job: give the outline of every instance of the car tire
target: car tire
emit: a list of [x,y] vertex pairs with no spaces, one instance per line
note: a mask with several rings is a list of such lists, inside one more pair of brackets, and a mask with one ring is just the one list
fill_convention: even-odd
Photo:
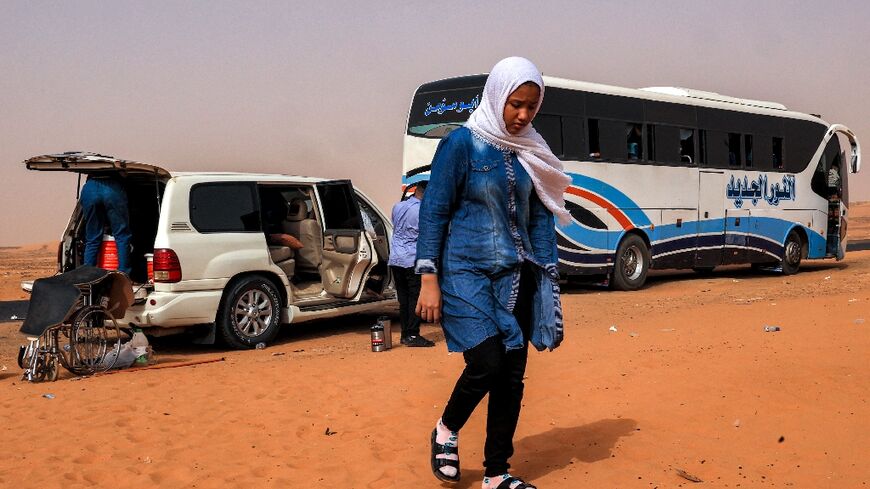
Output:
[[628,291],[640,289],[645,282],[651,262],[650,252],[644,240],[636,234],[628,234],[620,243],[617,249],[614,266],[611,275],[611,286],[616,290]]
[[252,349],[259,343],[269,343],[276,336],[280,322],[280,316],[281,304],[279,295],[272,282],[261,276],[254,276],[245,277],[231,285],[226,290],[218,312],[217,322],[218,330],[223,341],[226,345],[236,349]]
[[788,234],[784,245],[783,256],[781,260],[781,267],[783,275],[791,275],[797,273],[799,269],[801,261],[804,255],[804,248],[803,243],[799,235],[795,230],[791,230]]

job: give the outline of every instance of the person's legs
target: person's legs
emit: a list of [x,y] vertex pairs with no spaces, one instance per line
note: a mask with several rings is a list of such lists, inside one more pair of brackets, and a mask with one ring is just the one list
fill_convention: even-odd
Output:
[[490,390],[500,370],[504,354],[504,346],[499,336],[493,336],[485,340],[480,344],[468,350],[463,353],[466,366],[458,380],[443,413],[442,418],[444,425],[453,431],[459,431],[467,421],[478,404]]
[[485,477],[492,477],[507,473],[509,466],[508,460],[513,454],[513,438],[517,425],[523,397],[524,387],[523,379],[527,361],[528,350],[527,346],[521,349],[509,351],[505,354],[501,369],[489,394],[486,431],[487,435],[484,450]]
[[404,346],[417,347],[434,347],[434,342],[420,336],[420,327],[421,319],[416,313],[416,307],[420,292],[421,278],[415,271],[413,267],[403,268],[391,267],[395,272],[397,294],[399,298],[400,317],[402,325],[401,342]]
[[406,338],[420,335],[420,327],[421,319],[416,313],[416,305],[419,298],[421,283],[421,276],[415,273],[414,268],[408,268],[406,271],[407,310],[406,314],[408,318],[408,322],[403,322],[402,329],[402,337]]
[[[486,393],[490,390],[492,380],[499,371],[504,348],[499,336],[493,336],[463,353],[466,365],[464,370],[457,382],[441,418],[436,425],[436,443],[450,447],[450,453],[438,454],[437,457],[452,460],[458,460],[458,431],[462,428]],[[445,475],[452,478],[458,475],[457,467],[445,466],[438,469]]]
[[119,270],[129,275],[132,273],[132,264],[130,258],[131,250],[130,246],[131,234],[129,227],[129,216],[128,201],[125,190],[120,182],[112,181],[108,181],[106,187],[104,194],[103,203],[111,230],[116,243],[119,263]]
[[85,224],[84,228],[85,232],[84,265],[96,266],[98,253],[101,245],[105,222],[103,218],[103,213],[100,202],[100,190],[98,182],[88,180],[82,188],[80,199],[80,204],[84,219]]
[[[406,329],[408,321],[408,301],[408,291],[406,279],[406,267],[390,266],[393,275],[399,306],[399,313],[402,333],[402,337],[404,337],[404,332]],[[410,310],[413,314],[413,309]]]
[[487,421],[487,436],[484,451],[485,478],[507,474],[509,467],[508,459],[513,455],[513,440],[522,404],[524,389],[523,379],[527,362],[534,293],[536,288],[535,275],[529,265],[523,265],[517,301],[514,314],[523,332],[525,346],[521,349],[511,350],[505,353],[500,369],[489,394]]

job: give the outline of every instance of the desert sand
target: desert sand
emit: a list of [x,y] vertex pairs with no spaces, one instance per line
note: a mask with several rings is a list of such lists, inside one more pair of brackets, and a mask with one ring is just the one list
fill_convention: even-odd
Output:
[[[625,293],[572,285],[563,292],[567,339],[556,351],[531,354],[512,471],[544,488],[670,488],[696,485],[677,474],[679,468],[703,480],[699,487],[857,488],[870,486],[867,441],[870,437],[870,251],[850,253],[844,261],[807,261],[796,276],[752,272],[748,267],[728,267],[703,277],[686,270],[657,273],[642,291]],[[21,341],[17,322],[0,323],[0,429],[4,456],[0,460],[0,488],[153,487],[241,488],[264,487],[398,488],[443,487],[430,475],[427,438],[463,365],[461,354],[448,354],[438,327],[425,325],[422,333],[438,342],[434,349],[401,348],[373,354],[369,347],[370,315],[285,327],[276,343],[265,349],[239,352],[163,339],[154,343],[159,365],[225,358],[218,362],[175,368],[124,371],[116,374],[77,379],[65,372],[57,383],[23,383],[14,356]],[[0,250],[0,300],[23,298],[16,290],[20,279],[53,274],[55,251],[52,244]],[[480,482],[485,409],[481,406],[459,436],[463,479],[455,488],[477,488]],[[849,233],[852,238],[870,238],[870,205],[853,206]],[[763,332],[764,325],[780,325],[780,332]]]

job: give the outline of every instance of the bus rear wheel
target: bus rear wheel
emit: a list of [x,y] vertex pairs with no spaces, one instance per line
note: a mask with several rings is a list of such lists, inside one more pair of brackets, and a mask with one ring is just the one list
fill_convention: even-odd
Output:
[[791,275],[797,273],[799,269],[801,261],[804,255],[804,248],[803,243],[798,233],[793,229],[788,235],[785,242],[783,256],[781,262],[782,273],[785,275]]
[[616,259],[611,276],[612,287],[617,290],[629,291],[639,289],[644,284],[651,262],[650,251],[642,238],[635,234],[629,234],[621,241],[616,253]]

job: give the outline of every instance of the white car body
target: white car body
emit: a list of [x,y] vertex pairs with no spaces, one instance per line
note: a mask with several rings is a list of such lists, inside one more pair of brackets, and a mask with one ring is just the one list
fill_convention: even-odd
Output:
[[[85,173],[118,173],[124,180],[130,204],[134,270],[131,277],[134,282],[146,282],[144,253],[166,256],[170,249],[180,266],[176,280],[164,280],[168,272],[160,272],[156,256],[154,280],[136,291],[137,302],[128,309],[120,324],[141,327],[149,334],[157,336],[185,331],[194,326],[209,326],[204,342],[214,341],[215,326],[220,331],[222,315],[237,313],[243,301],[234,308],[223,303],[236,299],[227,296],[235,286],[254,279],[274,288],[280,302],[280,325],[359,312],[384,310],[395,305],[395,291],[387,265],[392,229],[389,219],[361,192],[348,181],[273,174],[202,172],[170,172],[158,167],[90,153],[67,153],[34,157],[25,162],[28,169]],[[59,271],[64,272],[82,264],[83,218],[78,204],[61,239]],[[311,231],[303,248],[291,252],[288,261],[279,261],[275,252],[287,248],[266,242],[275,232],[304,222]],[[207,226],[221,226],[226,211],[228,223],[237,211],[246,230],[217,231]],[[274,330],[267,335],[241,335],[234,346],[244,348],[274,337]],[[250,188],[251,200],[237,204],[231,199],[220,200],[228,191],[244,195]],[[306,272],[300,271],[305,253],[309,255]],[[254,205],[253,212],[242,215],[246,205]],[[344,217],[337,227],[332,221]],[[268,290],[260,298],[273,296]]]

